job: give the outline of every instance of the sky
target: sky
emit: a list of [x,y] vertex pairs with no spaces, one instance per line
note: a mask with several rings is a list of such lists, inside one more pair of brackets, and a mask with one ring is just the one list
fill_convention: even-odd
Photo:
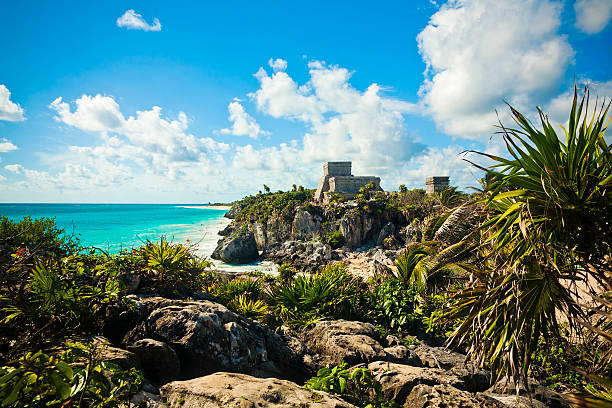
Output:
[[427,176],[450,176],[450,183],[464,189],[475,186],[482,173],[463,159],[483,160],[463,153],[468,150],[504,155],[504,145],[495,125],[512,125],[506,102],[533,118],[539,105],[557,125],[567,121],[574,83],[581,87],[589,83],[593,97],[612,98],[612,0],[551,1],[547,0],[349,1],[270,2],[234,1],[213,2],[161,1],[49,2],[0,0],[0,194],[0,202],[193,203],[231,201],[269,186],[273,191],[290,189],[293,184],[315,189],[325,161],[353,161],[353,175],[379,175],[384,190],[396,190],[401,183],[411,188],[423,188]]

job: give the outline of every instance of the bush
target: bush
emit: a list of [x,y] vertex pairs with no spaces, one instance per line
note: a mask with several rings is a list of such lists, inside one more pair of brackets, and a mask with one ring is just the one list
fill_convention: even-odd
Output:
[[346,364],[342,364],[330,368],[326,367],[319,370],[316,376],[310,379],[306,383],[306,387],[312,390],[323,391],[332,394],[338,395],[349,403],[362,407],[371,408],[399,408],[399,405],[385,400],[380,382],[375,379],[369,369],[360,367],[349,370]]
[[394,278],[386,280],[381,284],[374,288],[374,297],[372,303],[374,318],[377,324],[388,330],[392,333],[401,335],[409,330],[425,330],[421,317],[417,312],[418,306],[418,292],[415,287],[406,287],[398,280]]
[[122,407],[140,387],[143,377],[137,370],[124,371],[115,364],[101,360],[99,350],[94,346],[77,343],[68,343],[68,351],[57,357],[40,352],[27,352],[9,365],[0,367],[0,399],[2,407],[74,407]]
[[334,249],[340,248],[344,245],[345,241],[344,237],[341,231],[337,230],[327,233],[326,238],[326,242]]

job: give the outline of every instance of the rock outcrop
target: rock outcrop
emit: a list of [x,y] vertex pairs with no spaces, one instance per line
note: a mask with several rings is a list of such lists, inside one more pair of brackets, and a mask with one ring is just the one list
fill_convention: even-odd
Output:
[[318,270],[324,265],[334,258],[334,254],[330,245],[315,241],[306,242],[298,241],[288,241],[281,244],[276,244],[266,248],[262,254],[262,258],[278,263],[289,262],[293,265],[305,271],[314,271]]
[[336,320],[334,321],[323,321],[307,325],[301,333],[301,338],[311,351],[318,354],[315,361],[318,366],[335,365],[344,362],[351,365],[376,361],[385,361],[398,362],[415,365],[422,365],[416,354],[403,345],[390,345],[385,339],[381,339],[377,330],[372,324],[356,321]]
[[150,372],[160,375],[166,363],[148,351],[155,347],[163,351],[168,361],[172,360],[172,349],[178,357],[180,369],[179,378],[191,378],[219,371],[226,371],[252,373],[263,376],[276,376],[301,382],[313,375],[306,347],[297,339],[277,334],[260,323],[243,317],[232,312],[221,304],[206,300],[194,301],[172,300],[153,297],[138,299],[135,307],[139,320],[123,339],[123,344],[138,354],[144,367]]
[[167,384],[160,389],[161,394],[171,406],[179,406],[183,408],[218,408],[235,407],[254,408],[258,407],[281,408],[356,408],[355,406],[325,392],[313,391],[303,388],[292,382],[271,378],[262,379],[242,374],[219,372],[208,376],[185,381],[180,381]]
[[252,262],[258,258],[258,250],[254,235],[251,231],[247,233],[238,233],[227,236],[219,241],[217,246],[210,258],[222,260],[224,262],[232,264],[242,264]]

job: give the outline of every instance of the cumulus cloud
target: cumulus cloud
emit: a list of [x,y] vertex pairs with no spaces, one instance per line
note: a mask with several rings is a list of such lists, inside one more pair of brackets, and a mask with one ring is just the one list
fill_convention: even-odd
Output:
[[287,61],[279,58],[278,59],[274,59],[270,58],[268,62],[268,64],[275,72],[279,71],[283,71],[286,70],[287,66]]
[[[76,145],[46,158],[47,163],[53,167],[54,172],[40,175],[39,188],[44,182],[48,189],[71,191],[88,191],[96,194],[121,192],[132,196],[131,200],[141,201],[142,194],[170,194],[182,188],[194,196],[205,187],[218,182],[207,183],[207,177],[218,176],[225,163],[224,155],[230,150],[230,146],[208,137],[197,137],[188,131],[190,121],[185,113],[181,112],[173,119],[163,116],[161,107],[155,106],[147,110],[137,111],[135,115],[124,115],[114,97],[99,95],[84,95],[71,104],[58,97],[48,106],[55,113],[54,118],[60,123],[95,135],[99,138],[92,145],[82,146]],[[34,181],[27,174],[34,175],[29,169],[14,167],[22,172],[30,186]],[[125,196],[113,200],[126,201]],[[57,163],[64,163],[63,167],[57,167]]]
[[415,105],[384,96],[378,84],[372,84],[364,91],[357,90],[350,83],[351,71],[337,66],[331,66],[319,61],[309,62],[310,81],[300,86],[285,71],[277,71],[269,74],[262,67],[255,75],[260,84],[259,89],[249,95],[256,104],[260,111],[273,117],[303,122],[306,127],[298,157],[302,163],[319,163],[323,161],[343,159],[354,161],[356,171],[385,172],[392,166],[404,162],[423,149],[424,145],[414,140],[409,134],[404,125],[404,114],[418,111]]
[[0,120],[15,122],[25,120],[23,108],[19,104],[15,103],[10,100],[11,93],[5,85],[0,84]]
[[23,172],[24,169],[22,165],[16,164],[11,164],[9,165],[5,165],[4,168],[9,171],[13,173],[19,174],[19,173]]
[[3,153],[19,149],[15,145],[6,139],[5,138],[1,138],[3,139],[0,139],[0,153]]
[[573,58],[574,52],[566,37],[557,33],[561,22],[562,4],[554,1],[518,0],[473,0],[451,0],[440,8],[431,18],[429,24],[417,37],[419,50],[427,66],[424,82],[420,90],[424,107],[444,133],[454,136],[483,140],[491,135],[497,122],[495,108],[505,111],[503,104],[504,99],[519,108],[531,108],[535,100],[551,96]]
[[574,5],[576,17],[575,27],[587,34],[595,34],[603,31],[612,17],[612,1],[608,0],[577,0]]
[[136,13],[133,9],[129,9],[121,16],[116,20],[117,27],[125,27],[129,29],[134,29],[146,31],[161,31],[162,27],[158,19],[159,18],[154,18],[153,24],[148,24],[143,18],[141,14]]
[[237,136],[248,136],[256,140],[259,135],[264,135],[269,134],[268,132],[261,130],[260,126],[253,117],[246,112],[239,100],[236,99],[228,104],[229,117],[229,121],[233,123],[231,128],[226,128],[221,130],[221,133],[225,134],[229,134]]

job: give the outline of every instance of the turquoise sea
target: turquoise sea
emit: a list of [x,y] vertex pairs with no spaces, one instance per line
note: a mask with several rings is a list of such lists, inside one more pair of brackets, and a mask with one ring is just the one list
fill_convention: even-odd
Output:
[[79,238],[82,246],[94,246],[115,253],[124,248],[139,247],[145,240],[156,240],[163,236],[174,242],[198,244],[197,252],[209,257],[219,237],[216,232],[230,222],[223,216],[227,210],[210,208],[204,206],[173,204],[0,204],[0,215],[17,220],[29,215],[35,218],[43,217],[54,218],[57,225],[65,230],[66,234],[74,234]]

